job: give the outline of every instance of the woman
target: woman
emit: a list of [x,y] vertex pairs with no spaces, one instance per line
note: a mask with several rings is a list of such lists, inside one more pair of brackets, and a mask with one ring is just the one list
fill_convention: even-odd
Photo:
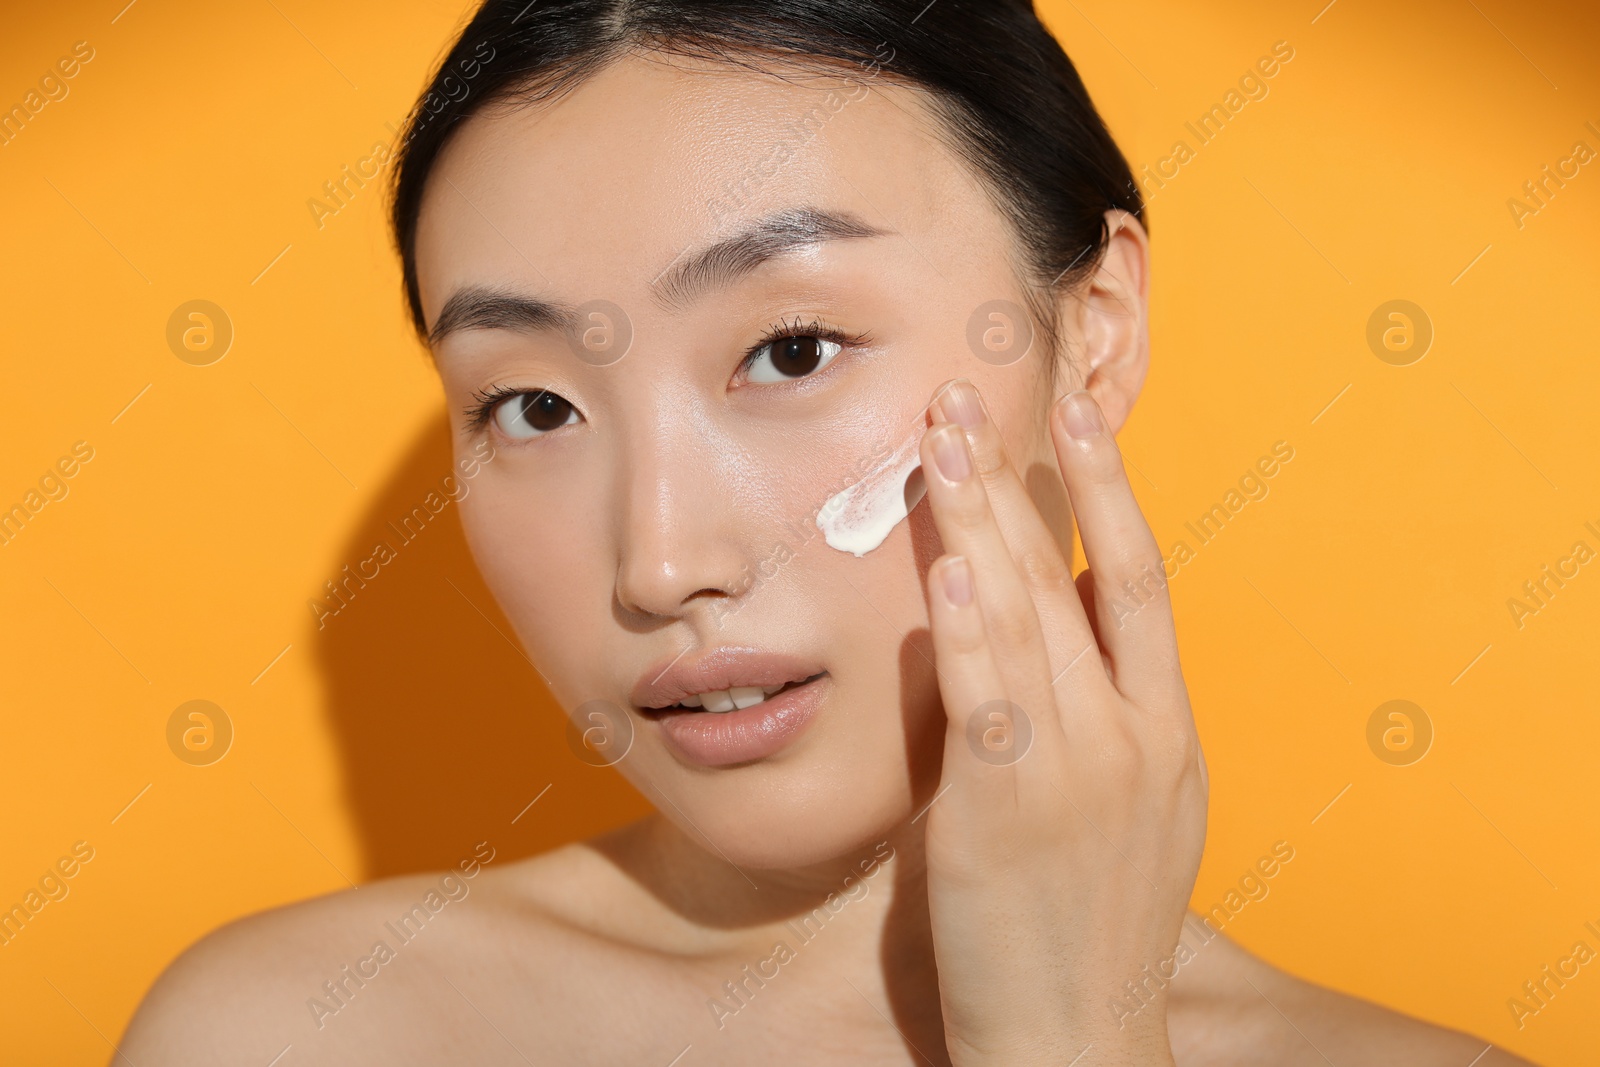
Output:
[[[489,0],[462,33],[413,116],[395,175],[394,221],[412,315],[441,372],[459,457],[482,457],[461,514],[478,565],[573,726],[575,752],[623,772],[659,813],[600,839],[498,866],[490,842],[450,873],[390,880],[235,923],[192,948],[157,982],[122,1048],[135,1063],[422,1063],[1441,1064],[1521,1063],[1483,1044],[1289,978],[1185,914],[1205,836],[1206,776],[1181,673],[1160,554],[1131,494],[1114,440],[1146,376],[1148,248],[1139,192],[1065,55],[1020,0]],[[1072,517],[1077,517],[1089,569],[1072,581]]]

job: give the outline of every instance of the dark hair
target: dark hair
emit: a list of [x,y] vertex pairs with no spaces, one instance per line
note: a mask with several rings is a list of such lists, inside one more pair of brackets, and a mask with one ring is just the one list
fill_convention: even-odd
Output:
[[411,318],[420,335],[427,336],[416,275],[415,233],[425,180],[454,129],[484,106],[532,104],[565,93],[625,53],[640,48],[768,70],[777,62],[825,73],[860,67],[924,90],[953,138],[951,146],[985,181],[1000,209],[1014,225],[1026,262],[1030,308],[1053,352],[1058,330],[1053,295],[1058,287],[1073,288],[1097,268],[1108,238],[1103,212],[1116,207],[1142,217],[1143,203],[1127,163],[1110,136],[1067,55],[1038,19],[1028,0],[485,0],[449,51],[408,119],[393,178],[391,216]]

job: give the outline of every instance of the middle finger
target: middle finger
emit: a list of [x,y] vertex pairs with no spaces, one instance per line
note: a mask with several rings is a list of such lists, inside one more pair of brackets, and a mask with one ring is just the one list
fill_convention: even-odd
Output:
[[1034,602],[1045,636],[1053,680],[1069,667],[1081,667],[1092,659],[1086,654],[1096,641],[1066,558],[1055,535],[1045,521],[1010,457],[998,427],[990,419],[976,387],[967,379],[956,379],[935,392],[934,415],[962,426],[1002,536]]
[[1055,707],[1049,652],[1031,594],[1025,585],[997,523],[983,481],[976,468],[962,427],[940,421],[928,430],[921,443],[921,456],[932,513],[946,554],[966,556],[973,571],[986,632],[1010,698],[1027,708]]

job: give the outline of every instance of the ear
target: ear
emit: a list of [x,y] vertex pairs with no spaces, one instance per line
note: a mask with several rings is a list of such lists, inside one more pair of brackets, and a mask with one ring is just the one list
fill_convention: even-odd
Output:
[[1148,369],[1149,355],[1147,320],[1149,263],[1147,235],[1137,218],[1124,210],[1110,210],[1105,215],[1109,235],[1103,260],[1085,289],[1063,298],[1073,305],[1064,321],[1075,322],[1078,345],[1069,344],[1059,358],[1071,365],[1061,366],[1058,381],[1080,381],[1097,401],[1113,434],[1124,424],[1140,392]]

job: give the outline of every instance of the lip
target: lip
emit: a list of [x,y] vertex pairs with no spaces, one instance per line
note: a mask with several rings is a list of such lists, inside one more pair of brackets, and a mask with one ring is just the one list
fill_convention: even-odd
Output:
[[750,707],[722,713],[688,709],[654,710],[645,712],[646,718],[657,723],[666,744],[687,762],[707,767],[718,767],[751,762],[772,756],[787,746],[815,716],[830,688],[831,676],[823,672],[806,683],[777,693]]
[[[658,662],[643,673],[633,687],[631,698],[646,720],[656,723],[667,746],[686,762],[712,768],[766,758],[786,747],[814,716],[827,693],[830,677],[818,661],[797,655],[732,645],[720,646]],[[775,687],[801,682],[752,706],[721,713],[670,707],[688,696],[736,687]]]
[[649,711],[663,709],[695,694],[745,686],[767,687],[802,681],[825,670],[820,663],[800,656],[738,646],[721,646],[659,662],[640,675],[631,692],[631,699],[636,707]]

